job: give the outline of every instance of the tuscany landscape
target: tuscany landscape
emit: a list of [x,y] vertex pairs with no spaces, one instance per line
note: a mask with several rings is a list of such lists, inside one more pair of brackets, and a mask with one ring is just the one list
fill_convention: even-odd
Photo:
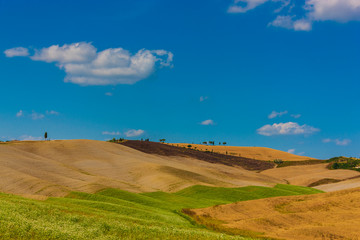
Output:
[[50,1],[0,0],[1,36],[0,73],[2,103],[0,110],[0,239],[39,240],[172,239],[217,240],[221,239],[260,240],[360,240],[360,110],[359,106],[360,26],[360,0],[210,0],[206,1],[124,0],[76,0]]

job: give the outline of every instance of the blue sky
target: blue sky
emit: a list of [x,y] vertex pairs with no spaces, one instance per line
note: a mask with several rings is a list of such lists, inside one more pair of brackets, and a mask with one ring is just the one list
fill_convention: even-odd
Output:
[[226,141],[228,145],[251,146],[264,146],[320,158],[326,158],[339,155],[360,157],[359,99],[360,33],[360,0],[308,0],[304,1],[282,0],[242,0],[176,1],[151,0],[93,1],[48,1],[0,0],[1,38],[0,72],[2,104],[0,112],[0,136],[1,140],[18,139],[40,139],[46,130],[51,139],[65,139],[82,138],[104,140],[114,137],[159,139],[166,138],[168,142]]

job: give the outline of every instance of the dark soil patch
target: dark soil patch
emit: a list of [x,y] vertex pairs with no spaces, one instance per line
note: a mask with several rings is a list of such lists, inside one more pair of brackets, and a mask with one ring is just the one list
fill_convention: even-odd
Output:
[[247,170],[255,170],[260,171],[273,168],[275,167],[275,164],[271,162],[251,159],[242,157],[233,156],[210,152],[206,152],[180,147],[172,146],[165,144],[155,142],[134,140],[129,140],[119,143],[125,146],[150,154],[155,154],[165,156],[176,156],[187,157],[196,159],[208,162],[213,163],[223,164],[229,166],[239,166]]
[[342,180],[337,179],[325,178],[320,180],[319,180],[308,185],[308,187],[313,187],[326,184],[341,182]]

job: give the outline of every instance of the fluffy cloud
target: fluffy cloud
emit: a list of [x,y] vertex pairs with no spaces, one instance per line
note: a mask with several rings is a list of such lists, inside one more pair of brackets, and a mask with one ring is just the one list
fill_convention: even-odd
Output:
[[145,131],[140,129],[137,130],[133,129],[131,130],[127,130],[129,131],[125,132],[125,136],[128,137],[134,137],[142,135]]
[[[235,13],[244,13],[261,5],[267,2],[272,2],[273,5],[280,3],[282,3],[281,7],[274,10],[277,15],[275,19],[267,25],[269,26],[278,27],[299,31],[311,31],[313,22],[320,21],[334,21],[343,23],[351,21],[360,21],[360,0],[305,0],[305,5],[299,5],[299,1],[293,0],[233,0],[233,4],[229,7],[228,12]],[[298,13],[302,11],[302,15]],[[301,9],[301,11],[295,9]]]
[[214,125],[214,121],[210,119],[206,120],[205,120],[200,123],[202,125]]
[[293,154],[295,153],[295,149],[290,149],[286,152]]
[[22,117],[24,114],[22,110],[18,110],[20,111],[16,113],[16,117]]
[[309,18],[319,21],[323,21],[330,20],[339,22],[358,21],[360,20],[360,0],[307,0],[305,5],[305,9],[309,10]]
[[322,142],[327,143],[333,142],[334,143],[337,145],[342,146],[346,146],[350,144],[351,142],[351,140],[349,139],[341,139],[343,140],[338,139],[334,139],[326,138],[327,139],[323,139]]
[[280,135],[307,135],[320,131],[320,130],[311,126],[305,125],[307,124],[301,125],[297,124],[299,123],[291,122],[287,122],[285,123],[275,123],[271,125],[269,124],[257,129],[257,133],[261,135],[267,136]]
[[117,135],[121,135],[122,134],[118,131],[114,131],[110,132],[108,131],[104,131],[103,130],[102,135],[113,135],[113,136]]
[[82,42],[69,44],[61,46],[55,45],[35,51],[34,55],[29,57],[35,61],[42,61],[50,63],[53,62],[66,73],[65,82],[70,82],[81,85],[106,85],[129,84],[133,84],[148,77],[154,72],[157,67],[171,67],[173,60],[173,53],[163,50],[152,50],[140,49],[137,53],[133,54],[126,50],[121,48],[110,48],[98,52],[96,48],[90,43]]
[[274,119],[273,118],[279,117],[288,113],[288,111],[279,112],[273,111],[268,115],[269,120],[270,119]]
[[27,48],[19,47],[15,47],[17,48],[13,48],[5,50],[4,53],[6,56],[7,57],[11,57],[24,56],[28,56],[29,54],[29,52]]
[[297,31],[310,31],[312,28],[312,22],[306,19],[302,19],[294,20],[295,16],[280,16],[280,15],[276,17],[276,19],[269,23],[268,26],[280,27],[282,28],[291,29]]

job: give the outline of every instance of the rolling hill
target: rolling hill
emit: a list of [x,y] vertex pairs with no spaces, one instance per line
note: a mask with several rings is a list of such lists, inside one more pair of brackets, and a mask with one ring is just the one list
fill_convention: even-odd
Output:
[[251,185],[266,186],[273,186],[278,183],[284,183],[283,180],[259,174],[254,171],[249,171],[237,165],[232,166],[221,163],[209,162],[185,156],[163,156],[156,154],[148,154],[123,145],[101,141],[87,140],[59,140],[57,141],[29,141],[4,143],[0,144],[0,173],[2,177],[0,183],[0,192],[11,193],[25,195],[64,196],[72,191],[77,191],[93,193],[105,188],[116,188],[134,192],[145,192],[160,191],[173,192],[196,184],[223,187],[238,187]]
[[252,235],[282,239],[359,239],[358,223],[360,222],[360,204],[358,200],[360,197],[360,188],[327,193],[303,196],[279,197],[255,200],[211,207],[202,209],[191,210],[191,214],[200,222],[205,223],[209,222],[216,225],[221,229],[225,229],[230,232],[238,232],[247,233],[247,235]]
[[219,153],[231,155],[235,156],[239,156],[247,158],[259,160],[272,161],[276,159],[281,159],[285,161],[296,161],[313,160],[314,158],[304,156],[300,156],[278,150],[273,149],[264,147],[245,147],[218,145],[213,146],[211,145],[194,144],[184,143],[169,143],[170,145],[184,147],[191,145],[192,147],[202,151],[211,151]]

